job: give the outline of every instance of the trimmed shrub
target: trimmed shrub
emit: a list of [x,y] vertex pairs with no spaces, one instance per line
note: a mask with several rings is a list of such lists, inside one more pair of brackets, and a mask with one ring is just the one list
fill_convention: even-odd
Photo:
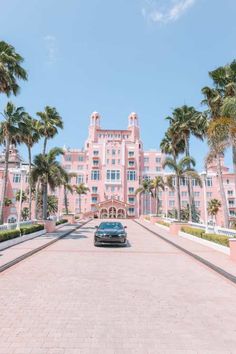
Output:
[[229,247],[229,239],[228,237],[224,235],[214,234],[205,233],[205,231],[197,228],[187,227],[188,226],[183,226],[181,229],[181,231],[203,239],[205,239],[212,242],[228,247]]
[[69,221],[66,219],[62,219],[56,222],[56,226],[57,226],[61,224],[67,223]]
[[15,229],[16,230],[8,230],[0,231],[0,242],[6,241],[20,236],[20,231]]
[[44,225],[38,224],[33,225],[23,226],[19,229],[21,230],[21,234],[24,235],[36,232],[44,229]]
[[170,223],[165,221],[156,221],[157,224],[160,224],[164,226],[169,227],[170,225]]
[[203,234],[206,232],[202,229],[194,228],[186,226],[184,226],[181,228],[181,232],[182,231],[184,232],[192,235],[195,236],[202,238],[202,234]]

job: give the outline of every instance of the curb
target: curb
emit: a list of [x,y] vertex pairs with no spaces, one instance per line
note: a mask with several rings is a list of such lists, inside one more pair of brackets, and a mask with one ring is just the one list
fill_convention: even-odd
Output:
[[217,266],[203,258],[195,254],[180,246],[164,237],[160,235],[156,232],[151,230],[147,227],[138,222],[139,221],[134,220],[135,224],[136,223],[153,234],[157,237],[170,244],[176,248],[187,254],[193,258],[206,266],[212,270],[216,272],[225,278],[236,284],[236,276],[232,275],[234,274],[229,273],[223,269]]
[[[74,231],[80,228],[92,220],[87,220],[87,221],[81,224],[69,231],[55,239],[50,241],[49,242],[30,251],[5,264],[1,266],[0,267],[0,273],[13,266],[25,259],[28,258],[36,253],[40,252],[40,251],[49,246],[55,243],[61,239],[65,237]],[[76,225],[71,225],[74,226]]]

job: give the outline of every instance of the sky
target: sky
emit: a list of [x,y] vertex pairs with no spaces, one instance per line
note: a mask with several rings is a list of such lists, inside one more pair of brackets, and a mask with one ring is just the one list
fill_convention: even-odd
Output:
[[[11,96],[10,100],[18,106],[22,106],[33,116],[47,105],[56,107],[64,121],[64,130],[50,142],[49,147],[65,145],[72,148],[81,148],[87,136],[90,113],[97,110],[101,116],[101,126],[106,129],[126,129],[129,115],[133,111],[138,113],[141,127],[141,134],[145,149],[159,149],[160,142],[168,125],[165,117],[169,116],[174,108],[187,104],[203,111],[201,88],[211,83],[207,73],[221,65],[227,64],[236,58],[235,40],[236,36],[236,0],[230,0],[4,0],[0,0],[0,39],[12,44],[25,59],[24,66],[28,73],[28,82],[20,82],[21,92],[17,97]],[[195,157],[198,169],[202,169],[207,151],[207,145],[192,138],[191,145],[191,155]],[[7,101],[4,95],[0,95],[0,111],[2,112]],[[231,153],[226,154],[226,163],[231,166]],[[39,153],[43,147],[39,145],[33,149],[34,154]]]

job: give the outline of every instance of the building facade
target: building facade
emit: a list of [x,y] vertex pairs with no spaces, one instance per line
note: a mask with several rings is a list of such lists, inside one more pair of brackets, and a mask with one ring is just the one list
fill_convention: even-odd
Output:
[[[162,167],[165,156],[159,151],[155,150],[145,151],[140,136],[139,120],[136,113],[131,113],[128,118],[128,128],[123,130],[109,130],[101,128],[101,119],[99,113],[95,112],[91,115],[88,133],[88,137],[82,150],[65,148],[61,163],[68,173],[72,173],[71,184],[76,185],[83,183],[89,188],[88,193],[81,195],[68,193],[68,212],[101,218],[118,218],[137,217],[142,214],[152,214],[156,212],[156,203],[150,194],[135,195],[136,191],[143,179],[152,179],[159,174],[165,178],[168,174]],[[5,221],[15,221],[19,212],[19,204],[16,200],[16,194],[19,189],[27,190],[28,184],[28,165],[20,157],[16,148],[12,147],[10,153],[10,159],[7,192],[7,198],[11,199],[12,203],[4,208]],[[208,169],[207,174],[200,173],[205,183],[205,188],[201,188],[194,180],[192,180],[195,206],[200,211],[200,218],[202,222],[210,218],[206,212],[207,202],[214,198],[221,200],[217,173],[214,162]],[[222,157],[224,187],[228,205],[229,215],[233,218],[236,214],[236,199],[234,174],[225,166]],[[176,190],[171,190],[166,187],[164,191],[160,191],[159,195],[160,203],[160,210],[164,216],[177,207],[177,195]],[[63,187],[52,193],[58,197],[58,215],[62,215],[65,211]],[[181,182],[181,205],[184,209],[188,204],[187,181],[183,178]],[[4,162],[4,152],[0,157],[0,176],[3,176]],[[223,213],[221,209],[217,216],[217,223],[222,226],[223,220]],[[29,206],[27,201],[23,203],[23,207]],[[1,177],[0,183],[1,190],[3,181]]]

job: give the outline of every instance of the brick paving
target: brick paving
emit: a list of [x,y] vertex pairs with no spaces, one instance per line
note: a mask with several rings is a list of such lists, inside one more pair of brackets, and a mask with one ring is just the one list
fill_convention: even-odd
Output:
[[236,353],[236,308],[234,304],[236,296],[236,286],[232,283],[158,238],[131,221],[126,221],[130,245],[126,248],[101,247],[96,248],[92,245],[95,220],[67,237],[0,274],[0,354],[58,354],[99,353],[103,354],[138,353],[183,353],[187,354],[198,353]]

